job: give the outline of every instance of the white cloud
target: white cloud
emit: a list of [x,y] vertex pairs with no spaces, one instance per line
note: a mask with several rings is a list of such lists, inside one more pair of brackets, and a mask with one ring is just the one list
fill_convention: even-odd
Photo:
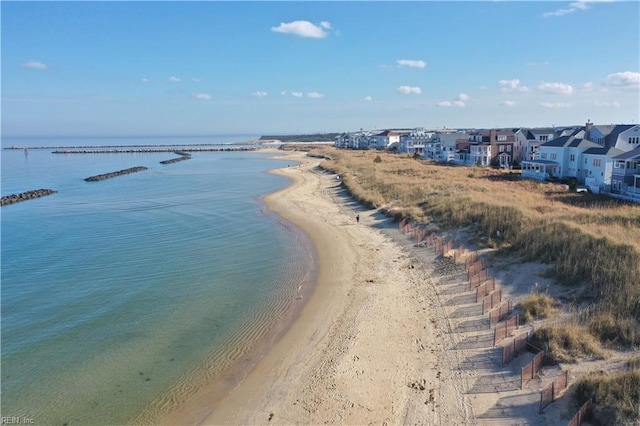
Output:
[[443,101],[436,104],[437,106],[444,107],[455,107],[462,108],[466,106],[466,101],[470,100],[470,96],[464,93],[460,93],[454,100],[450,101]]
[[293,34],[301,37],[314,38],[324,38],[329,34],[324,29],[330,29],[330,23],[324,21],[318,26],[308,21],[299,20],[288,23],[282,23],[276,27],[272,27],[271,31],[287,34]]
[[302,97],[303,95],[303,93],[301,92],[291,92],[292,96],[297,97]]
[[540,104],[540,105],[546,108],[566,108],[570,107],[570,104],[566,103],[554,103],[544,102]]
[[399,93],[407,95],[412,94],[422,94],[421,89],[420,87],[408,86],[401,86],[396,89]]
[[143,77],[140,81],[143,83],[148,83],[149,81],[148,79]]
[[603,83],[604,85],[608,86],[629,87],[636,88],[640,87],[640,73],[636,72],[627,71],[610,74],[608,75]]
[[529,88],[525,86],[521,86],[520,84],[520,80],[518,79],[515,79],[511,80],[500,80],[498,83],[502,90],[502,91],[509,92],[516,91],[521,92],[525,92],[529,91]]
[[257,91],[250,94],[255,97],[259,97],[259,98],[268,96],[268,92],[264,91]]
[[587,10],[591,8],[590,4],[600,2],[609,2],[614,0],[578,0],[578,1],[570,3],[569,7],[565,9],[560,9],[551,12],[547,12],[542,15],[545,17],[553,17],[562,16],[574,13],[577,11],[583,11]]
[[193,98],[201,100],[212,100],[213,98],[213,96],[209,94],[205,93],[195,93],[191,96],[193,96]]
[[605,102],[597,101],[593,103],[596,104],[594,105],[600,107],[613,108],[618,108],[621,106],[619,102],[615,101],[609,102]]
[[22,64],[22,67],[43,70],[48,69],[48,65],[45,64],[41,62],[32,60],[30,60]]
[[373,101],[373,98],[370,96],[366,96],[364,99],[364,101],[371,102]]
[[168,82],[180,82],[181,80],[180,78],[173,76],[172,76],[167,79]]
[[315,99],[322,98],[326,95],[320,93],[316,91],[312,92],[310,92],[306,95],[311,98],[317,98]]
[[588,82],[583,85],[583,90],[589,92],[593,90],[594,88],[594,84],[592,82]]
[[437,102],[437,106],[444,107],[456,107],[460,108],[465,107],[465,103],[461,101],[443,101],[438,103]]
[[400,66],[404,66],[420,68],[425,68],[427,64],[425,61],[420,60],[416,60],[400,59],[401,60],[397,60],[397,62]]
[[287,95],[287,91],[285,90],[284,90],[280,92],[280,95],[285,96]]
[[201,80],[198,78],[191,78],[191,81],[197,83],[199,83]]
[[557,82],[549,83],[543,82],[537,86],[538,90],[548,93],[555,94],[561,94],[568,95],[573,93],[573,88],[571,85]]
[[516,105],[516,102],[509,100],[507,100],[500,103],[500,106],[512,107]]

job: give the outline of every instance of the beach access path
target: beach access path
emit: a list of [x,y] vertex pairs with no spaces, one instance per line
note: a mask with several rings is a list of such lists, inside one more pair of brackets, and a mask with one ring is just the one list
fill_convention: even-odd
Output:
[[319,268],[316,288],[299,315],[286,333],[238,386],[220,401],[207,403],[205,398],[198,398],[197,403],[185,404],[164,420],[165,424],[395,424],[476,424],[468,392],[470,379],[455,369],[455,354],[450,353],[445,330],[447,320],[436,298],[430,271],[415,263],[408,252],[381,231],[370,225],[381,219],[376,211],[365,209],[338,196],[340,182],[334,175],[322,172],[318,167],[320,160],[296,152],[287,154],[286,159],[300,164],[271,172],[291,179],[291,185],[264,198],[268,207],[306,232],[314,243],[318,254]]

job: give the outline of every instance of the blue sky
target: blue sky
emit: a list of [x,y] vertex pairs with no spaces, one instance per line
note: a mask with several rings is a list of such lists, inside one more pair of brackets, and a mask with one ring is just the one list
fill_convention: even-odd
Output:
[[638,123],[640,115],[640,2],[536,2],[512,1],[337,2],[0,2],[2,31],[2,133],[6,136],[131,136],[292,133],[411,127],[505,127],[583,124],[588,119],[598,124]]

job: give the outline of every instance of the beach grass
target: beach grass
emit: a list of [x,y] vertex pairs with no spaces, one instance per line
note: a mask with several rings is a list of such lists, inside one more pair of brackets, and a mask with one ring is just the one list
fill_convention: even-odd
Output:
[[398,219],[405,218],[421,222],[435,221],[443,228],[466,228],[474,234],[477,241],[500,250],[501,254],[549,264],[548,274],[564,285],[585,287],[593,305],[620,318],[640,318],[640,205],[623,202],[600,195],[569,192],[563,185],[521,179],[517,172],[474,166],[469,167],[445,165],[419,160],[412,156],[374,151],[354,151],[323,147],[311,152],[326,159],[320,164],[324,169],[341,175],[346,189],[355,199],[372,208],[380,208]]
[[556,315],[560,312],[555,306],[559,303],[546,293],[530,294],[521,302],[517,306],[521,311],[520,317],[523,322],[526,323],[534,319],[546,319]]
[[640,412],[640,370],[635,370],[610,374],[602,372],[592,374],[579,380],[575,385],[573,396],[575,401],[579,406],[589,399],[595,403],[592,412],[592,416],[600,424],[632,425],[637,423]]

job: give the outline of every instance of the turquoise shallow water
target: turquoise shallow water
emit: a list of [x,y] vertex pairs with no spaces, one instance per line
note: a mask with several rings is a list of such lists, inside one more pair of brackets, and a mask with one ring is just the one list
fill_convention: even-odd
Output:
[[[40,188],[53,188],[59,193],[2,208],[1,249],[2,279],[2,416],[26,416],[41,424],[123,424],[135,419],[150,423],[249,353],[257,341],[272,331],[275,324],[295,303],[301,285],[307,285],[313,265],[311,245],[298,230],[266,211],[260,197],[287,184],[285,179],[266,174],[266,170],[287,165],[258,153],[197,153],[190,160],[168,165],[157,164],[173,154],[129,154],[53,155],[48,150],[2,151],[2,195]],[[135,166],[147,166],[150,170],[97,182],[83,182],[85,177]]]

